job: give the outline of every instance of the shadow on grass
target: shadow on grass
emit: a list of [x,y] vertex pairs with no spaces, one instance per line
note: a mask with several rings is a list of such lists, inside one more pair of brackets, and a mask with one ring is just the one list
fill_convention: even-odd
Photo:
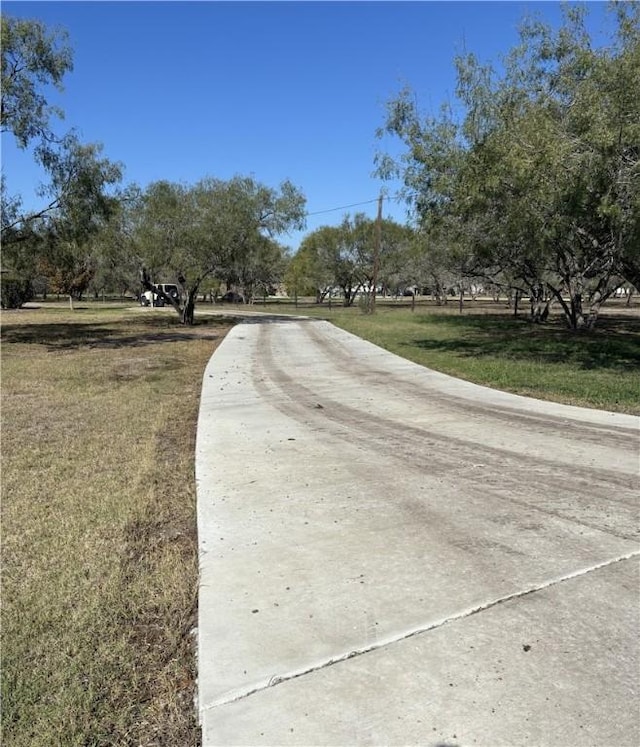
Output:
[[125,347],[137,347],[169,342],[179,342],[193,340],[218,340],[229,326],[229,321],[210,318],[200,320],[192,327],[182,326],[177,318],[151,318],[127,319],[102,323],[93,321],[84,322],[78,321],[37,324],[5,324],[2,328],[2,345],[14,343],[45,345],[48,351],[69,350],[84,348],[100,348],[115,349]]
[[443,339],[417,338],[405,344],[409,347],[414,347],[433,352],[448,352],[462,357],[511,359],[523,362],[556,364],[567,363],[584,370],[595,369],[610,369],[624,371],[636,371],[640,369],[640,322],[635,318],[610,316],[602,319],[594,331],[576,333],[567,329],[560,320],[541,325],[534,325],[526,320],[487,315],[456,317],[455,316],[424,316],[421,321],[425,324],[449,328],[451,335]]

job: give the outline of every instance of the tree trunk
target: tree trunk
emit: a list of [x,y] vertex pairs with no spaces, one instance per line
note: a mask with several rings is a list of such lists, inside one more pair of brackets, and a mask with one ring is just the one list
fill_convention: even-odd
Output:
[[195,303],[197,295],[197,287],[196,287],[188,291],[185,305],[182,311],[182,316],[181,320],[183,325],[192,326],[194,323],[194,319]]
[[570,316],[569,323],[571,329],[576,330],[582,329],[585,325],[585,321],[582,302],[582,294],[578,292],[571,294],[570,303]]
[[542,323],[547,320],[549,313],[551,300],[540,299],[531,303],[531,320],[535,323]]
[[602,305],[610,296],[615,291],[603,292],[596,290],[591,297],[589,304],[589,310],[585,320],[585,325],[588,330],[590,330],[594,328],[597,322],[599,316],[599,312]]
[[540,283],[530,287],[530,314],[531,320],[535,323],[542,323],[546,321],[548,317],[553,297],[549,295],[544,284]]

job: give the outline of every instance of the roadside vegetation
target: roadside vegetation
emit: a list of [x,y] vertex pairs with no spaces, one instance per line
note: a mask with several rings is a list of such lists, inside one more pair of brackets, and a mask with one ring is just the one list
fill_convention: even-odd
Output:
[[[285,178],[277,187],[241,174],[225,181],[205,173],[192,184],[179,184],[163,179],[148,185],[122,184],[124,166],[104,157],[101,143],[81,143],[73,131],[63,134],[47,99],[49,84],[60,89],[73,64],[65,32],[48,30],[42,23],[2,16],[1,130],[14,136],[18,147],[29,148],[46,173],[43,207],[26,209],[10,184],[2,182],[2,306],[18,307],[35,295],[66,295],[72,304],[90,295],[139,294],[143,290],[177,311],[184,325],[194,324],[194,306],[204,296],[230,296],[250,301],[284,289],[293,298],[312,294],[322,306],[336,293],[347,308],[364,296],[373,311],[377,295],[418,292],[443,302],[452,296],[509,296],[516,305],[530,301],[530,319],[542,323],[557,312],[572,331],[595,328],[607,301],[640,292],[640,36],[640,5],[612,2],[602,38],[590,38],[587,7],[566,5],[557,28],[530,16],[521,22],[518,42],[497,64],[466,53],[451,60],[456,72],[455,102],[427,112],[417,107],[418,95],[407,87],[389,100],[378,132],[380,150],[374,159],[377,177],[398,184],[408,209],[407,226],[385,219],[381,193],[376,221],[362,214],[335,216],[333,225],[322,225],[307,233],[295,254],[282,244],[290,230],[303,230],[308,213],[303,189]],[[167,283],[177,292],[164,294]]]
[[201,380],[205,364],[229,327],[228,323],[209,320],[187,329],[162,312],[139,312],[83,306],[73,313],[61,308],[2,312],[2,709],[3,745],[31,747],[58,745],[196,745],[200,741],[194,708],[195,670],[193,630],[196,623],[198,571],[193,453]]
[[[199,317],[195,326],[185,327],[168,310],[132,309],[123,304],[84,303],[72,311],[54,302],[36,309],[2,312],[2,703],[3,740],[8,745],[197,745],[200,737],[194,710],[195,680],[194,631],[197,605],[197,550],[194,463],[196,420],[204,365],[233,322],[234,305],[226,305],[227,318]],[[320,307],[315,303],[254,305],[253,311],[321,315],[339,326],[417,363],[488,386],[556,401],[640,415],[640,323],[638,309],[622,303],[603,316],[599,328],[577,338],[559,320],[536,325],[491,301],[468,302],[462,315],[455,307],[421,301],[415,305],[381,301],[374,316],[356,308]]]

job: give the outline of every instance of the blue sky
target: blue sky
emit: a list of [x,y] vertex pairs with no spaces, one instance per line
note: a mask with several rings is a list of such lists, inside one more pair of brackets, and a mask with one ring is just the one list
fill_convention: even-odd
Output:
[[[384,104],[406,84],[415,91],[421,110],[435,113],[443,101],[455,102],[454,55],[466,49],[486,61],[498,61],[517,41],[517,25],[525,14],[537,14],[556,26],[560,18],[560,3],[544,2],[2,2],[3,14],[42,20],[46,25],[66,28],[74,54],[74,71],[66,76],[63,95],[52,92],[51,99],[65,109],[65,122],[55,125],[59,132],[75,126],[84,142],[103,142],[105,156],[124,165],[124,183],[135,182],[143,186],[159,178],[191,184],[206,176],[227,179],[237,174],[250,175],[273,187],[288,178],[305,192],[309,213],[365,202],[360,206],[308,216],[307,232],[323,224],[337,224],[346,212],[362,211],[374,218],[377,197],[383,184],[372,175],[376,150],[398,151],[396,142],[376,140],[375,131],[384,121]],[[33,193],[41,178],[29,155],[15,150],[12,136],[2,133],[2,163],[10,193],[21,193],[25,207],[35,207],[42,202]],[[604,4],[591,3],[590,26],[597,35],[604,26]],[[405,206],[388,198],[383,214],[404,222]],[[304,232],[280,239],[295,250]],[[392,195],[398,186],[389,184]]]

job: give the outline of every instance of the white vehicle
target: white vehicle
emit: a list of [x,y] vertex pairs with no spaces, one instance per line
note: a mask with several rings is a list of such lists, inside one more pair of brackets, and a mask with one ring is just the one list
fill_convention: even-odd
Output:
[[[140,297],[140,304],[144,306],[161,307],[165,306],[165,299],[152,291],[149,290],[142,293]],[[175,300],[179,299],[179,293],[178,286],[174,284],[164,284],[160,283],[155,286],[156,288]]]

